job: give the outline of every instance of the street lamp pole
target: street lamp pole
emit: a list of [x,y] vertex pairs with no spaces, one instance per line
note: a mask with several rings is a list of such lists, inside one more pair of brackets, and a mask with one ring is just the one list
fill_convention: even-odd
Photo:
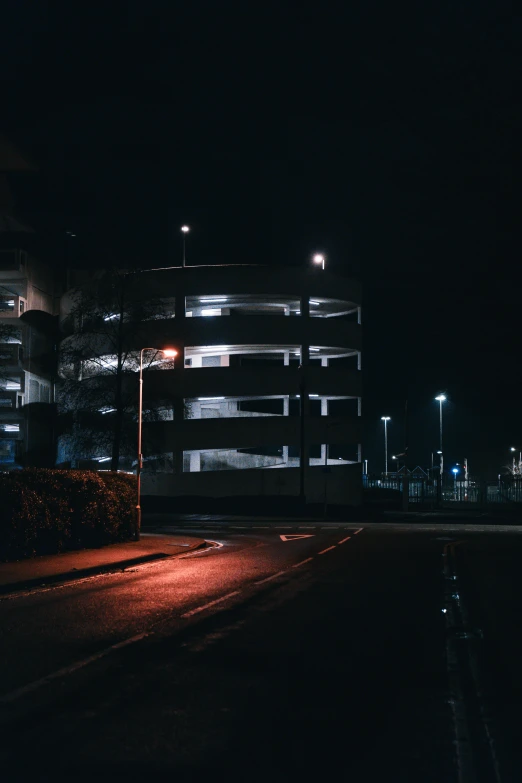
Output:
[[134,540],[139,541],[141,528],[141,474],[143,461],[142,448],[142,421],[143,399],[143,352],[147,350],[152,350],[163,353],[165,357],[172,358],[178,354],[174,349],[159,349],[148,347],[140,349],[139,380],[139,394],[138,417],[138,440],[137,469],[136,473],[137,479],[136,525]]
[[448,398],[443,394],[441,394],[434,399],[439,402],[440,412],[440,422],[439,426],[440,442],[440,476],[442,482],[443,470],[443,424],[442,403]]
[[388,453],[387,430],[387,424],[392,418],[388,416],[384,416],[380,419],[384,421],[385,444],[385,478],[388,474]]
[[182,263],[182,267],[185,267],[186,263],[185,247],[186,241],[186,236],[190,229],[187,225],[183,225],[181,228],[182,236],[183,248]]
[[325,256],[322,254],[315,254],[313,257],[313,262],[317,264],[321,264],[323,272],[325,268]]

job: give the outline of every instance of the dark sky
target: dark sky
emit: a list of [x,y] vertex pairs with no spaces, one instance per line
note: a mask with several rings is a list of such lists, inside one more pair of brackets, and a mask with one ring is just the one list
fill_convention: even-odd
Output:
[[32,155],[41,168],[40,185],[26,188],[25,205],[38,227],[73,228],[78,234],[75,253],[94,262],[102,257],[174,263],[179,255],[179,225],[186,221],[193,227],[188,252],[189,262],[307,263],[311,251],[325,250],[330,270],[363,279],[366,454],[373,469],[383,469],[382,414],[390,415],[390,453],[404,447],[403,401],[408,398],[410,461],[426,465],[438,443],[438,405],[432,397],[446,390],[445,429],[449,461],[469,459],[472,472],[496,473],[509,459],[509,446],[522,444],[519,380],[520,361],[522,112],[522,11],[519,3],[474,1],[315,3],[176,2],[44,3],[14,0],[4,3],[1,55],[3,131]]

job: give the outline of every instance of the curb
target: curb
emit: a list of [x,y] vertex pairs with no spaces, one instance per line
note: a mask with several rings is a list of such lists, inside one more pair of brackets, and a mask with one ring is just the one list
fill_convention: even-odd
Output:
[[193,551],[207,547],[208,543],[204,541],[185,548],[183,552],[173,554],[163,553],[155,553],[113,563],[70,571],[57,574],[0,585],[0,596],[21,592],[62,583],[73,582],[83,578],[104,574],[123,572],[133,566],[161,560],[172,559]]

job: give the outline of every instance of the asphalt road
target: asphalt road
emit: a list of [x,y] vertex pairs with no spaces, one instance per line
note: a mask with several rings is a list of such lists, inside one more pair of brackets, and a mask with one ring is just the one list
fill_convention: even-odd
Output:
[[252,525],[210,525],[190,530],[217,543],[211,550],[139,567],[129,573],[101,576],[0,601],[0,718],[2,722],[0,763],[5,781],[23,780],[278,781],[340,780],[457,783],[507,783],[522,780],[522,755],[519,750],[522,679],[520,671],[522,588],[522,528],[500,533],[471,531],[445,525],[419,527],[300,523],[271,525],[260,522]]

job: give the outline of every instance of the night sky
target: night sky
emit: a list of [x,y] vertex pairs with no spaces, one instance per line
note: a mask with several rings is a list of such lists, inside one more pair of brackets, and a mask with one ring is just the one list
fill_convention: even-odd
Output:
[[[383,470],[382,414],[390,415],[390,454],[409,444],[409,466],[429,465],[431,449],[438,449],[438,392],[446,391],[445,432],[447,462],[469,459],[471,472],[494,477],[510,459],[509,447],[522,445],[519,380],[520,359],[522,112],[522,12],[519,4],[500,1],[307,3],[185,2],[34,3],[26,0],[4,2],[0,54],[2,130],[38,164],[38,182],[21,184],[19,208],[41,232],[57,265],[69,261],[172,265],[180,259],[179,226],[186,221],[192,228],[187,253],[188,263],[227,263],[307,264],[312,251],[325,251],[330,271],[360,278],[364,285],[365,454],[371,470]],[[63,240],[66,228],[78,233],[74,245]],[[403,406],[407,398],[409,413],[406,436]]]

